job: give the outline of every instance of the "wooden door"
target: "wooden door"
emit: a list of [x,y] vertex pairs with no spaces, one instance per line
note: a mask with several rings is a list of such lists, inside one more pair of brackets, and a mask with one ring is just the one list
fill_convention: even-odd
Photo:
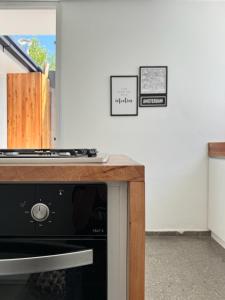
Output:
[[49,80],[41,73],[34,73],[8,74],[7,79],[7,94],[8,101],[7,105],[8,115],[8,148],[14,149],[19,148],[49,148],[51,145],[51,122],[50,105],[49,84]]

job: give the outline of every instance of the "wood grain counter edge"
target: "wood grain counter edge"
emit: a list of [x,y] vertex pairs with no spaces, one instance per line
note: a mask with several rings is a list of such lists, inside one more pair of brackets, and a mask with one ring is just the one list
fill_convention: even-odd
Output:
[[212,142],[208,143],[208,156],[211,157],[225,157],[225,142]]
[[108,182],[111,181],[144,181],[144,166],[123,155],[111,155],[107,163],[99,164],[52,164],[46,165],[42,164],[24,165],[12,165],[10,164],[6,165],[0,164],[0,182],[49,182],[59,182],[92,181],[97,181],[95,182],[104,181]]

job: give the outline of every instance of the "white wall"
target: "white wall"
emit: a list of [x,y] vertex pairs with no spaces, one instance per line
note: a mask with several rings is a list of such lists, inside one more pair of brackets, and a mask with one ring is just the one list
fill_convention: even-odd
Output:
[[[225,3],[219,2],[160,0],[107,0],[79,0],[61,4],[62,11],[59,27],[60,78],[61,102],[61,145],[67,147],[96,147],[100,150],[112,153],[125,153],[146,165],[146,198],[147,230],[207,230],[207,141],[225,140]],[[168,108],[139,108],[139,117],[109,117],[109,75],[137,74],[139,65],[168,65]]]
[[[41,35],[47,34],[51,35],[52,34],[54,35],[56,31],[56,13],[54,9],[44,9],[46,10],[38,9],[0,9],[0,35],[11,35],[16,34],[21,35],[19,34],[26,35],[24,34],[31,35]],[[3,7],[3,4],[0,6]]]
[[0,44],[0,74],[15,73],[26,73],[28,72],[26,68],[7,51],[4,51],[3,47]]

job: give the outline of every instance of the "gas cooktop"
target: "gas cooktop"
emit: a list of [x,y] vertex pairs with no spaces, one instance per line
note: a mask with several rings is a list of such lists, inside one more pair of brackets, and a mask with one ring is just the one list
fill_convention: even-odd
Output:
[[103,163],[108,161],[108,155],[99,153],[96,149],[77,149],[72,149],[0,149],[0,164],[17,163],[21,164],[26,163],[40,163],[42,164],[51,163]]

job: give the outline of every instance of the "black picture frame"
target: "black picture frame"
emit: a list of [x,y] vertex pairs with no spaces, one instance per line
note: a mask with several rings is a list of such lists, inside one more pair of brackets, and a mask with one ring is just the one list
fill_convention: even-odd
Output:
[[[110,116],[138,116],[138,76],[136,75],[114,75],[110,76]],[[113,99],[114,93],[113,88],[114,88],[113,84],[113,80],[116,79],[130,79],[134,78],[135,80],[135,86],[134,91],[135,89],[135,94],[134,98],[132,97],[131,101],[135,101],[134,106],[135,110],[134,113],[115,113],[113,107],[114,104],[115,106],[115,99]],[[123,101],[123,104],[129,102],[126,102],[126,96],[125,99],[120,100],[118,99],[119,102],[122,101],[121,104]],[[125,86],[124,88],[126,88]],[[129,100],[128,98],[127,100]],[[123,109],[124,111],[124,108]]]
[[[166,107],[167,105],[168,82],[168,66],[140,66],[139,69],[139,107]],[[149,70],[149,78],[145,78],[143,79],[143,69]],[[148,87],[145,91],[143,88],[143,80],[147,81],[150,81],[146,83]],[[155,77],[155,82],[154,81],[154,75]],[[158,75],[157,73],[158,70]]]

